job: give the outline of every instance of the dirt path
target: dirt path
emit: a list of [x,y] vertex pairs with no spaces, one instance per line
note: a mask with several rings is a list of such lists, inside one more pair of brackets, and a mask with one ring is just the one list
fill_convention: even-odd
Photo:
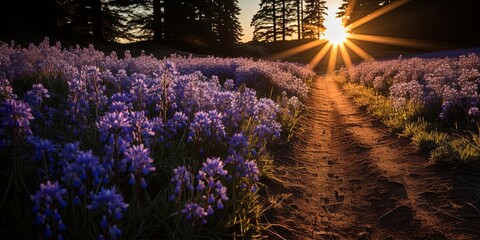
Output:
[[440,167],[431,165],[425,156],[420,155],[407,139],[399,138],[378,121],[373,119],[364,111],[356,107],[339,89],[334,81],[328,78],[319,78],[315,83],[310,96],[308,116],[301,121],[304,131],[289,147],[276,151],[275,158],[278,180],[267,180],[268,200],[273,204],[266,216],[266,220],[273,225],[270,239],[446,239],[480,239],[480,200],[480,182],[479,171],[469,167],[462,168]]

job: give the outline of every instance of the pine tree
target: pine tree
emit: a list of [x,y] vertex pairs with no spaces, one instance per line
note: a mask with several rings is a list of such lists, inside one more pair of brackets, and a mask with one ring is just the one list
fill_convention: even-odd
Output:
[[282,0],[281,11],[282,29],[281,27],[282,33],[282,39],[284,42],[287,38],[292,38],[295,32],[299,28],[295,24],[297,18],[296,15],[297,11],[295,10],[297,9],[296,5],[298,1],[296,0]]
[[320,35],[325,29],[323,23],[325,19],[324,15],[328,14],[326,12],[327,8],[326,7],[326,1],[322,0],[305,0],[305,16],[303,20],[304,24],[304,38],[308,38],[319,39]]
[[299,12],[297,6],[300,1],[296,0],[262,0],[260,4],[260,9],[254,16],[251,24],[254,28],[254,40],[267,42],[276,41],[280,38],[282,40],[287,40],[287,37],[291,39],[295,32],[299,30],[297,14]]
[[130,9],[131,2],[128,0],[64,0],[62,1],[57,1],[59,27],[78,34],[90,35],[99,40],[115,41],[121,38],[132,38],[128,24],[128,20],[130,17],[131,7]]
[[277,24],[276,13],[276,0],[262,0],[260,4],[260,10],[254,15],[252,19],[251,26],[254,27],[253,38],[254,41],[267,42],[271,42],[276,41],[277,37],[277,29],[276,22]]
[[242,29],[238,17],[240,13],[240,9],[238,6],[238,0],[219,0],[217,10],[218,8],[218,14],[215,32],[216,38],[215,40],[223,45],[233,45],[239,43],[242,35]]

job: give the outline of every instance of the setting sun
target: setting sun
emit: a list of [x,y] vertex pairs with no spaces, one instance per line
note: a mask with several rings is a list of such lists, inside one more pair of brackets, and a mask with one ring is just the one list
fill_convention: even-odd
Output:
[[333,44],[340,44],[344,42],[345,42],[349,35],[348,31],[347,30],[344,26],[341,19],[340,18],[336,18],[335,19],[334,14],[329,14],[329,16],[325,21],[324,25],[325,23],[326,30],[323,37],[324,38]]

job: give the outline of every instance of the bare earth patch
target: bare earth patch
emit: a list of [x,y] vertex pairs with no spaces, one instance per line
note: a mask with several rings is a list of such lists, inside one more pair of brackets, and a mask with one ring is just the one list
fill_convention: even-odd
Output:
[[270,210],[266,214],[266,219],[272,226],[270,239],[480,239],[480,171],[474,166],[457,167],[432,165],[407,139],[399,138],[380,122],[372,118],[363,110],[355,106],[343,93],[332,79],[322,77],[317,79],[310,94],[308,115],[302,120],[302,126],[305,131],[286,148],[276,150],[275,163],[277,179],[266,179],[267,188],[264,195],[272,205]]

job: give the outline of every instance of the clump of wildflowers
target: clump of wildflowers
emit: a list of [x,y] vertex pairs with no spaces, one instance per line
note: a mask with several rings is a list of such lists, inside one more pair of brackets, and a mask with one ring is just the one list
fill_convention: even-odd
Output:
[[2,103],[0,105],[0,121],[1,127],[0,134],[5,136],[7,129],[8,129],[14,132],[14,134],[23,134],[28,135],[32,134],[30,127],[30,125],[34,118],[31,112],[31,107],[24,102],[20,100],[11,99],[7,99]]
[[[74,160],[67,165],[64,170],[64,174],[63,181],[72,186],[76,189],[79,196],[83,196],[90,191],[88,190],[94,189],[104,183],[108,183],[108,176],[104,167],[100,163],[99,158],[90,151],[85,152],[83,151],[77,151],[73,157]],[[77,197],[75,201],[78,201],[78,195]],[[77,204],[80,202],[76,202]]]
[[170,201],[174,201],[176,199],[181,199],[182,195],[183,191],[184,193],[185,188],[190,191],[194,190],[193,182],[194,178],[193,174],[188,171],[184,166],[179,166],[173,170],[174,175],[171,179],[171,182],[175,185],[173,193],[169,196]]
[[189,139],[198,141],[214,139],[217,141],[219,141],[226,135],[225,128],[222,121],[222,115],[215,110],[212,110],[208,112],[201,111],[196,113],[194,119],[190,125]]
[[134,185],[132,184],[140,183],[141,188],[146,188],[147,184],[144,178],[147,175],[152,172],[156,169],[152,164],[154,160],[149,156],[150,152],[149,148],[144,148],[143,144],[135,145],[127,149],[125,153],[125,158],[121,161],[126,167],[128,172],[130,172],[130,177],[129,184]]
[[62,217],[58,210],[67,206],[67,202],[63,199],[67,191],[67,190],[61,187],[56,181],[52,184],[49,180],[44,184],[40,184],[40,190],[37,190],[35,194],[31,196],[32,201],[33,199],[34,205],[32,211],[36,216],[34,221],[36,225],[43,225],[45,228],[43,236],[48,239],[52,238],[59,239],[63,239],[61,232],[65,231],[66,227],[62,220]]
[[117,194],[114,186],[110,189],[101,187],[103,188],[99,192],[95,194],[91,194],[92,203],[86,207],[91,211],[96,210],[102,213],[102,218],[100,222],[100,226],[103,230],[103,234],[100,234],[99,239],[119,239],[122,232],[117,224],[122,218],[122,214],[127,211],[129,204],[125,203],[121,194]]
[[29,105],[34,106],[38,106],[42,104],[44,99],[50,97],[48,90],[44,88],[42,84],[40,82],[39,84],[35,84],[33,85],[31,90],[27,91],[27,92],[24,97],[24,101],[28,103]]
[[17,95],[13,93],[13,89],[11,86],[10,81],[4,78],[0,78],[0,99],[16,99],[17,97]]

